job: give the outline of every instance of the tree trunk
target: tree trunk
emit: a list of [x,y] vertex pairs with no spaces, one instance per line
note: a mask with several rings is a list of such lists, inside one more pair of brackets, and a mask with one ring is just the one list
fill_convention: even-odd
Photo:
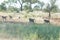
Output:
[[31,0],[30,1],[30,11],[32,11],[32,5]]
[[41,12],[42,10],[42,5],[41,7]]
[[21,6],[21,12],[23,10],[22,7],[22,3]]
[[24,4],[20,2],[22,1],[18,0],[21,6],[21,10],[20,8],[21,12],[23,9],[22,10],[23,5]]
[[49,11],[49,22],[50,24],[51,13]]

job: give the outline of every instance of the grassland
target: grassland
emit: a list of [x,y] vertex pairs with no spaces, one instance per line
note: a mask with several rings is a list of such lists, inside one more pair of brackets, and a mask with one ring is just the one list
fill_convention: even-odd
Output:
[[[7,22],[12,22],[10,21],[15,22],[25,22],[23,23],[29,22],[29,18],[31,18],[35,19],[34,22],[38,24],[42,24],[41,23],[43,24],[44,23],[44,19],[47,19],[48,17],[48,13],[39,11],[30,12],[28,13],[24,11],[23,11],[19,13],[14,13],[4,12],[0,12],[0,21],[4,21],[3,20],[2,16],[7,16],[6,19]],[[51,20],[50,18],[51,24],[56,24],[60,25],[60,13],[51,13]],[[9,15],[12,16],[12,20],[9,16]],[[20,18],[19,19],[19,17],[20,17]]]
[[[60,39],[60,26],[58,26],[50,24],[40,24],[26,23],[27,24],[21,23],[0,23],[0,37],[4,38],[2,37],[6,38],[11,38],[9,37],[15,38],[19,38],[14,40],[60,40],[59,37]],[[10,40],[11,40],[12,39],[10,39]]]
[[[26,22],[28,23],[10,23],[8,22],[6,23],[4,22],[0,22],[0,40],[60,40],[60,28],[60,24],[59,25],[59,26],[57,25],[49,24],[44,24],[46,23],[40,24],[30,23]],[[21,18],[22,20],[23,22],[26,21],[30,16],[32,18],[39,19],[39,17],[44,17],[49,16],[47,15],[49,14],[40,12],[39,14],[39,12],[33,13],[35,12],[31,13],[25,13],[25,12],[21,14],[17,13],[16,14],[14,13],[7,13],[3,12],[5,13],[1,12],[0,11],[0,15],[5,16],[7,16],[7,20],[10,20],[8,16],[9,15],[11,15],[13,17],[13,21],[17,21],[17,16],[18,18],[20,15],[20,19],[18,20],[19,22]],[[56,18],[57,17],[58,18],[60,17],[59,12],[58,14],[56,13],[57,14],[52,14],[53,19],[55,17]],[[37,21],[40,22],[40,21],[41,20]],[[2,18],[1,20],[3,20]],[[56,22],[55,20],[54,22]],[[36,15],[36,13],[37,13],[37,14]],[[42,18],[40,18],[40,19],[41,19]],[[60,19],[58,19],[59,20],[60,20]],[[25,20],[25,19],[26,19],[26,20]],[[59,22],[57,24],[59,23]]]

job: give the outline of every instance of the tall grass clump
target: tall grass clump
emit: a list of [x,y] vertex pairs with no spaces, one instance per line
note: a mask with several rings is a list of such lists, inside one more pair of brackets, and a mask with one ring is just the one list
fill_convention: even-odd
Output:
[[50,24],[46,25],[47,24],[38,25],[33,24],[33,25],[34,26],[30,25],[24,28],[23,32],[22,30],[22,35],[26,38],[28,38],[26,40],[30,39],[31,40],[59,40],[60,28],[60,27],[59,27],[52,25],[48,25]]
[[[18,37],[16,36],[18,36],[22,38],[24,40],[60,40],[59,37],[60,39],[60,26],[58,26],[50,24],[39,24],[27,23],[26,24],[22,23],[11,23],[13,24],[9,23],[2,23],[1,25],[0,23],[1,27],[3,25],[5,25],[5,27],[3,31],[10,35]],[[2,30],[1,28],[0,31]]]

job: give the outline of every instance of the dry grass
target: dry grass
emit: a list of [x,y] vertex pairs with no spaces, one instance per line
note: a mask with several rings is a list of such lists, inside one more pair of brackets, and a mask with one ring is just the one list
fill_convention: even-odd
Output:
[[[29,18],[34,18],[35,19],[35,23],[44,23],[44,18],[48,17],[48,13],[43,13],[45,12],[38,11],[27,13],[23,11],[24,12],[18,13],[10,13],[0,12],[0,20],[0,21],[4,20],[1,18],[1,16],[7,16],[7,17],[6,21],[10,21],[21,22],[29,22]],[[60,13],[52,13],[51,16],[52,19],[53,18],[52,20],[51,18],[51,24],[52,23],[57,24],[60,24],[60,20],[59,22],[60,18],[59,20],[60,16]],[[9,17],[10,14],[13,18],[11,20]],[[55,18],[59,18],[58,19],[54,19],[54,18]],[[19,16],[20,18],[21,19],[18,18]]]

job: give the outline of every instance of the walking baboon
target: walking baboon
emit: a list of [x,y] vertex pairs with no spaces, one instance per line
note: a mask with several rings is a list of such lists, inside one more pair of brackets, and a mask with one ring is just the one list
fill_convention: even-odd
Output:
[[3,21],[6,21],[7,16],[2,16]]
[[34,24],[34,19],[30,18],[29,17],[29,22],[33,22]]
[[12,19],[12,17],[13,16],[9,15],[9,18]]
[[19,17],[18,17],[19,19],[21,18]]
[[50,21],[46,19],[44,19],[45,24],[46,23],[49,23]]

